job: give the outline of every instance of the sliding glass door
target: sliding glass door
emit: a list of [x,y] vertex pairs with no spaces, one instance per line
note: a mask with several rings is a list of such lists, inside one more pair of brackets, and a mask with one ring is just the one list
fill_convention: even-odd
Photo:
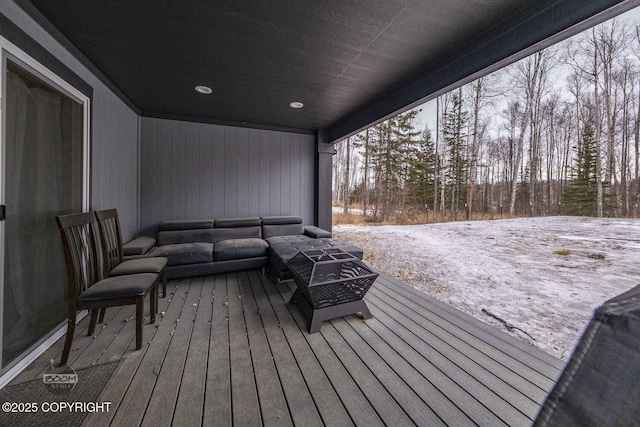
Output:
[[86,128],[85,103],[58,87],[45,77],[11,59],[4,59],[3,99],[4,127],[2,173],[3,204],[6,212],[2,225],[4,233],[3,245],[1,361],[3,373],[25,354],[44,340],[65,321],[67,313],[67,291],[65,266],[60,236],[55,220],[56,215],[82,211],[86,208],[85,184]]

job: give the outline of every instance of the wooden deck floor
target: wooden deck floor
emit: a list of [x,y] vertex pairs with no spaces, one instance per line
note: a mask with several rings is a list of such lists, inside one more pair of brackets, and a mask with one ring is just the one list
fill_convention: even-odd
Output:
[[[309,335],[297,307],[287,303],[295,286],[292,282],[275,284],[258,270],[172,281],[168,297],[160,302],[160,312],[155,324],[144,326],[146,346],[135,352],[134,321],[124,322],[134,316],[134,307],[108,310],[105,326],[94,337],[85,337],[87,319],[82,320],[69,362],[74,369],[120,360],[118,366],[98,401],[112,402],[110,412],[87,415],[84,425],[172,425],[185,426],[259,425],[338,426],[416,425],[423,426],[452,425],[529,426],[563,366],[563,362],[421,293],[388,276],[381,275],[365,298],[374,318],[364,323],[354,315],[324,323],[321,333]],[[59,360],[62,340],[15,379],[13,383],[40,378],[51,357]]]

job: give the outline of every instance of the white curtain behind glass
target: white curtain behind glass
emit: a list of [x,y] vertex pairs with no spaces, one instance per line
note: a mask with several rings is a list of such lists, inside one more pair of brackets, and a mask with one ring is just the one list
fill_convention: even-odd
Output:
[[3,368],[9,362],[45,335],[66,318],[66,280],[60,235],[55,222],[55,215],[81,210],[82,166],[82,110],[81,106],[37,81],[10,71],[7,75],[7,120],[5,190],[7,217],[5,224],[5,262],[2,360]]

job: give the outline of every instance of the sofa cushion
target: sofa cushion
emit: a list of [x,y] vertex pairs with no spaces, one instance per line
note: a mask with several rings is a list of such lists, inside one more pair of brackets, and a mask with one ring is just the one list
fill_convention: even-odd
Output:
[[214,226],[214,220],[210,219],[202,219],[200,220],[174,220],[161,222],[159,225],[159,231],[180,230],[200,229],[213,228]]
[[262,232],[263,238],[267,238],[276,236],[297,235],[302,235],[304,232],[304,228],[302,224],[284,224],[282,225],[263,225]]
[[261,217],[262,221],[262,225],[274,225],[295,224],[302,224],[302,218],[295,216],[267,216],[265,217]]
[[328,231],[318,227],[314,226],[305,226],[304,229],[304,234],[310,237],[315,238],[330,238],[332,237],[332,233]]
[[268,248],[269,247],[266,241],[258,238],[251,238],[247,239],[236,239],[226,240],[219,242],[214,245],[214,261],[223,261],[267,256]]
[[214,243],[215,230],[212,227],[207,229],[193,229],[181,230],[161,231],[159,232],[157,241],[159,246],[176,244],[193,243],[199,242]]
[[213,237],[211,241],[214,243],[217,243],[225,240],[236,239],[258,239],[262,237],[262,231],[260,226],[253,226],[249,227],[241,227],[219,228],[214,229]]
[[151,252],[150,256],[165,257],[168,259],[168,265],[170,266],[188,264],[205,263],[209,263],[213,261],[213,243],[206,243],[198,242],[194,243],[176,244],[160,246],[156,248]]
[[265,217],[262,217],[262,236],[264,239],[275,236],[292,235],[300,235],[304,233],[304,227],[302,224],[302,218],[295,216],[269,216]]
[[258,217],[245,217],[243,218],[220,218],[215,220],[215,228],[245,227],[250,226],[261,226],[261,219]]

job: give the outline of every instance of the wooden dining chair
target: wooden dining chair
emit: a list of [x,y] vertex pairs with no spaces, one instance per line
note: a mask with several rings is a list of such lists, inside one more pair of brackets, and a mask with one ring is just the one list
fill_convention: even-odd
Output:
[[65,365],[68,359],[74,334],[77,311],[90,310],[91,316],[88,335],[93,335],[99,310],[109,307],[127,305],[136,305],[136,349],[142,349],[143,333],[144,298],[150,294],[150,322],[154,323],[157,310],[158,274],[148,273],[104,278],[104,270],[99,252],[99,232],[94,212],[58,216],[56,220],[61,231],[68,279],[68,307],[67,332],[60,365]]
[[116,209],[108,209],[94,212],[98,222],[104,259],[105,271],[106,275],[110,277],[141,273],[154,273],[159,275],[162,285],[162,298],[166,297],[167,279],[167,258],[163,257],[143,257],[125,260],[124,255],[121,231],[117,211]]

